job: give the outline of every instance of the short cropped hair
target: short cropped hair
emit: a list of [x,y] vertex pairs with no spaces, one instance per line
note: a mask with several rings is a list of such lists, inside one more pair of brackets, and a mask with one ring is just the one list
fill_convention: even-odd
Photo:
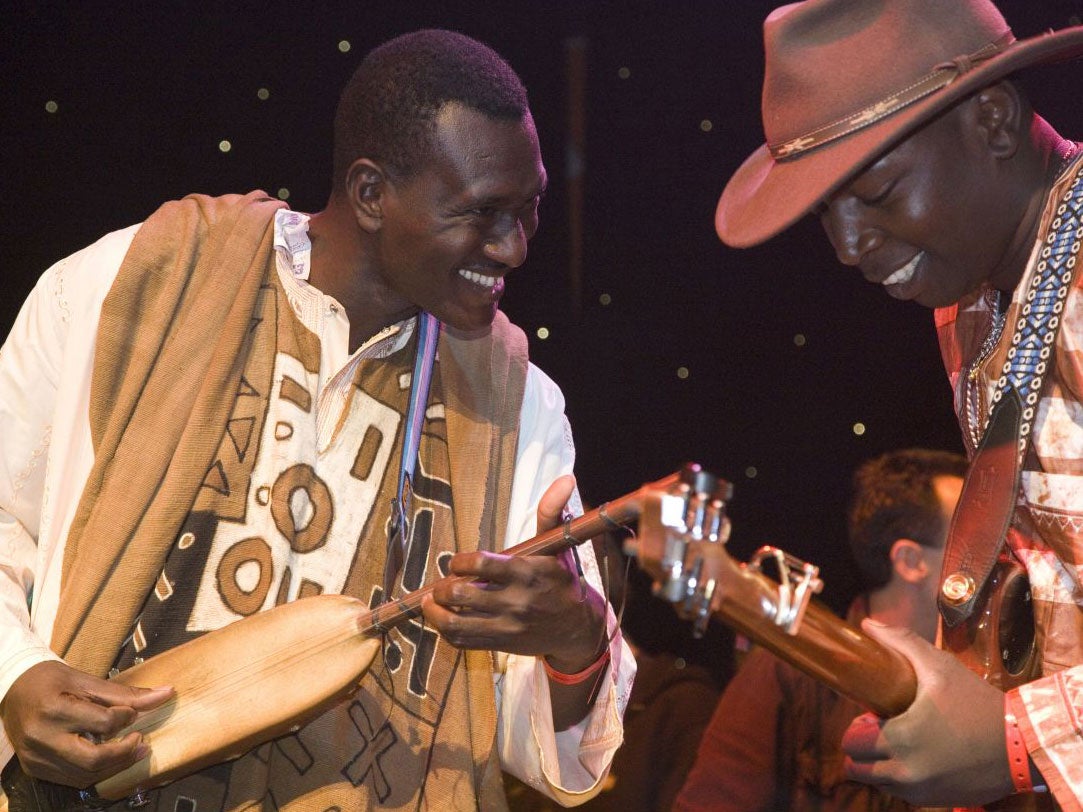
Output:
[[941,476],[965,477],[968,463],[963,456],[949,452],[925,449],[907,449],[887,453],[861,465],[853,476],[853,493],[848,516],[850,547],[867,589],[876,589],[889,583],[892,571],[890,552],[895,541],[903,537],[934,548],[942,546],[947,527],[940,500],[935,489],[934,478]]
[[333,190],[341,190],[348,166],[363,156],[379,163],[394,176],[409,178],[416,174],[430,157],[436,116],[447,102],[457,102],[498,119],[520,121],[529,111],[526,89],[514,69],[490,47],[460,33],[429,28],[397,37],[370,51],[342,91],[334,122]]

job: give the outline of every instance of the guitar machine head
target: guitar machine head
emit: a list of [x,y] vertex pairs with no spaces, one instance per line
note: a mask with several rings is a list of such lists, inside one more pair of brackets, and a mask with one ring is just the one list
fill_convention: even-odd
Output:
[[645,501],[640,520],[640,529],[635,552],[644,568],[656,578],[658,594],[678,606],[695,619],[695,633],[702,634],[709,618],[714,581],[702,579],[703,558],[696,552],[703,543],[726,543],[730,533],[730,522],[725,512],[726,503],[732,496],[732,484],[703,470],[698,464],[690,463],[684,466],[677,482],[666,491],[653,494]]

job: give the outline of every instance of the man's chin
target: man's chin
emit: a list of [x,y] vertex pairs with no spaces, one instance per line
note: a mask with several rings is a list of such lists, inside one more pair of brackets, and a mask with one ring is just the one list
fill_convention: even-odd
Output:
[[445,318],[441,319],[445,326],[461,337],[466,338],[480,338],[489,334],[498,309],[494,303],[493,308],[485,313],[460,314],[450,314]]
[[916,304],[929,309],[938,309],[948,307],[956,304],[966,297],[954,295],[944,292],[923,292],[917,296],[913,300]]

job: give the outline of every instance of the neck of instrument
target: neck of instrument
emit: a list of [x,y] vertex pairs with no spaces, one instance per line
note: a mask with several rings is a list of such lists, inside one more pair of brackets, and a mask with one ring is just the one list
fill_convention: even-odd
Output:
[[[603,505],[577,518],[573,519],[503,551],[505,555],[523,556],[538,555],[551,555],[580,544],[610,529],[621,528],[638,517],[644,496],[648,492],[669,487],[677,481],[678,476],[674,474]],[[359,620],[361,634],[376,636],[422,614],[421,607],[424,598],[435,590],[438,584],[454,580],[465,581],[470,579],[463,576],[448,577],[389,602],[377,606]]]

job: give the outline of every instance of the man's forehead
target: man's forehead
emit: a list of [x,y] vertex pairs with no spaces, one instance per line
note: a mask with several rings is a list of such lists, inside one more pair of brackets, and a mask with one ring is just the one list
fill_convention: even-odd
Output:
[[523,131],[536,136],[533,119],[529,109],[524,111],[523,116],[515,117],[493,115],[459,101],[452,100],[443,103],[433,116],[433,126],[436,133],[446,132],[460,128],[475,129],[479,126],[491,125],[502,126],[515,125],[521,127]]
[[481,111],[459,105],[455,109],[443,109],[434,138],[435,169],[456,176],[458,181],[466,181],[466,187],[474,194],[482,195],[519,194],[537,194],[543,191],[547,178],[533,125],[528,115],[516,120],[491,117]]
[[888,145],[885,150],[860,167],[841,188],[843,190],[860,184],[862,180],[877,180],[880,174],[897,168],[922,162],[926,156],[938,150],[955,148],[958,144],[959,131],[953,127],[951,119],[957,115],[958,105],[942,115],[923,125],[899,140]]

